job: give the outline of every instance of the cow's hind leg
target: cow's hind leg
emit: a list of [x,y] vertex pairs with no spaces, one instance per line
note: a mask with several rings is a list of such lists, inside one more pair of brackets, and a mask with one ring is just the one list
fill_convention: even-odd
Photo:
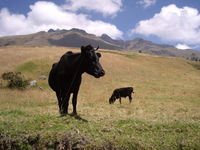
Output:
[[62,98],[61,102],[62,100],[61,107],[61,115],[65,115],[68,114],[68,108],[70,96],[70,92],[69,94],[62,93]]
[[60,91],[56,91],[56,95],[58,100],[59,109],[60,115],[62,111],[61,110],[62,106],[61,108],[62,104],[61,92]]

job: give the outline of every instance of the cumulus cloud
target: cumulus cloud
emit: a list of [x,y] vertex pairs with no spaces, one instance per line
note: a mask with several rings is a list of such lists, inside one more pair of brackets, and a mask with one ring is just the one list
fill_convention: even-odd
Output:
[[185,44],[177,44],[175,47],[178,49],[184,50],[188,49],[192,49],[192,48]]
[[139,4],[140,4],[145,8],[149,7],[155,4],[156,2],[156,0],[139,0],[138,3]]
[[144,20],[140,21],[132,31],[133,35],[135,33],[144,35],[148,36],[150,35],[154,35],[162,39],[163,40],[165,40],[173,42],[179,42],[184,43],[188,45],[193,44],[200,44],[200,15],[197,9],[196,9],[189,7],[178,8],[176,5],[172,4],[162,8],[160,13],[156,14],[151,18],[148,20]]
[[0,10],[0,36],[23,34],[25,34],[34,33],[40,31],[46,31],[51,28],[54,29],[64,29],[79,28],[87,31],[87,32],[95,34],[99,36],[104,33],[105,33],[112,37],[113,38],[121,38],[123,33],[114,25],[109,23],[97,20],[91,20],[89,16],[84,14],[78,14],[73,12],[67,11],[63,8],[51,2],[42,1],[38,1],[33,5],[30,6],[30,13],[29,11],[26,15],[20,14],[14,14],[10,13],[8,9],[4,8],[5,9]]
[[7,10],[9,9],[4,8],[0,10],[0,33],[1,37],[2,35],[6,35],[19,34],[21,33],[20,31],[24,29],[28,30],[28,24],[30,23],[26,22],[27,21],[25,16],[24,15],[14,14],[9,14],[11,13]]
[[63,7],[68,10],[72,11],[76,11],[82,9],[93,11],[100,13],[101,13],[105,16],[116,16],[116,14],[120,11],[121,11],[122,4],[122,0],[66,0],[66,4]]

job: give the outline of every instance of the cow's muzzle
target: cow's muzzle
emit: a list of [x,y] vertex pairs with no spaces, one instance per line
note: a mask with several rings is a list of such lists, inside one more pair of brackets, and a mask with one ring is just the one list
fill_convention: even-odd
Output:
[[99,78],[105,75],[105,71],[103,70],[100,72],[95,74],[95,77],[98,78]]
[[105,75],[105,71],[103,69],[99,74],[100,76],[104,76]]

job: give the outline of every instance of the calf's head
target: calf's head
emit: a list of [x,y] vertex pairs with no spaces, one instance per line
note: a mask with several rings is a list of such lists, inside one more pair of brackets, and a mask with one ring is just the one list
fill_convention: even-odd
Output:
[[82,46],[81,49],[81,55],[83,56],[84,60],[84,71],[89,74],[95,77],[96,78],[98,78],[106,74],[105,73],[105,72],[102,67],[99,61],[99,59],[101,56],[101,54],[97,52],[94,51],[97,51],[99,47],[96,49],[95,49],[90,45],[86,45],[88,46]]
[[109,99],[109,103],[112,104],[116,101],[116,98],[113,94]]

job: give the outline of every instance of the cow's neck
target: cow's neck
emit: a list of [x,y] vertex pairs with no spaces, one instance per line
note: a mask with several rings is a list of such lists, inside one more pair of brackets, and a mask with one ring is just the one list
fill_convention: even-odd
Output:
[[83,73],[85,72],[84,69],[84,57],[83,56],[79,56],[79,57],[74,65],[76,66],[74,70],[74,71],[73,75],[77,78],[80,78]]

